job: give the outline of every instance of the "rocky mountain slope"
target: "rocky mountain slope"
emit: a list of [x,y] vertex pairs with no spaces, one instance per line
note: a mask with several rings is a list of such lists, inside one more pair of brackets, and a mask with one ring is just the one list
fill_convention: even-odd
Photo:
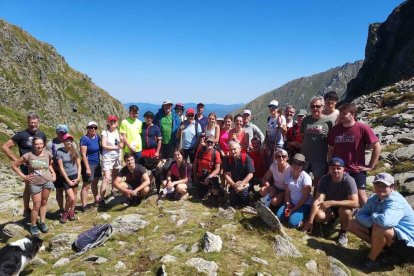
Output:
[[[23,30],[0,19],[0,121],[7,125],[8,129],[12,131],[26,127],[24,119],[26,114],[32,112],[40,115],[42,123],[49,126],[54,126],[60,123],[67,123],[71,130],[77,132],[83,132],[87,121],[96,119],[102,126],[108,114],[116,114],[123,117],[127,114],[121,103],[93,83],[89,77],[71,68],[62,56],[58,54],[53,46],[39,41]],[[5,136],[4,124],[2,132]],[[17,126],[11,123],[17,123]]]
[[404,79],[409,79],[414,76],[414,0],[408,0],[396,8],[389,16],[385,22],[372,24],[369,27],[368,39],[366,44],[364,64],[355,79],[349,83],[347,91],[347,101],[351,100],[359,96],[370,92]]
[[235,113],[240,112],[244,109],[249,109],[252,111],[253,117],[252,121],[262,129],[265,127],[266,120],[269,115],[267,107],[268,103],[272,100],[277,99],[280,106],[285,106],[289,104],[293,105],[298,111],[301,108],[306,108],[311,98],[316,95],[323,95],[327,92],[332,90],[336,91],[341,96],[345,93],[348,82],[356,76],[363,63],[362,61],[356,61],[356,62],[333,68],[321,73],[315,74],[311,76],[299,78],[289,82],[278,88],[264,94],[251,101],[244,107],[236,111]]

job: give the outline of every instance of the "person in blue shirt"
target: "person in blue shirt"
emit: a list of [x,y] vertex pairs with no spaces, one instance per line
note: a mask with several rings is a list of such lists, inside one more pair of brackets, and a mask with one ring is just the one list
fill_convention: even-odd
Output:
[[387,173],[380,173],[375,176],[374,183],[374,194],[369,198],[367,202],[357,213],[354,220],[350,223],[349,231],[372,245],[366,260],[362,264],[362,268],[366,270],[372,271],[379,268],[381,264],[377,258],[384,249],[388,249],[392,252],[402,253],[406,256],[414,254],[414,211],[405,198],[395,190],[395,184],[393,176]]

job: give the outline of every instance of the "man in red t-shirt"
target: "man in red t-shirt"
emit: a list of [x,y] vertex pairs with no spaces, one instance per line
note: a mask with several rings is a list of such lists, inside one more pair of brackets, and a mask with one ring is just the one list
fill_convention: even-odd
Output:
[[200,197],[203,198],[207,193],[210,189],[213,196],[216,200],[220,190],[220,185],[218,179],[218,175],[220,171],[221,158],[220,157],[219,151],[214,148],[214,137],[208,136],[205,141],[207,145],[203,146],[200,146],[197,151],[193,167],[193,173],[194,179],[193,183],[197,185],[199,192]]
[[[329,134],[328,139],[329,148],[328,151],[328,159],[334,156],[342,158],[345,163],[345,169],[355,180],[358,190],[359,204],[361,208],[367,200],[366,191],[366,172],[373,169],[377,163],[381,150],[378,137],[374,133],[372,129],[366,124],[356,121],[357,110],[355,105],[351,103],[347,103],[339,108],[338,124],[334,126]],[[368,165],[366,165],[365,158],[365,150],[368,148],[372,148],[372,154]]]

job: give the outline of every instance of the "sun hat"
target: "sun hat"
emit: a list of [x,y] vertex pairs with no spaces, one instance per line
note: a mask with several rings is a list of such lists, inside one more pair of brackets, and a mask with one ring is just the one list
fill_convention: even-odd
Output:
[[180,108],[184,108],[184,105],[181,103],[176,103],[175,106],[175,108],[182,107]]
[[373,183],[379,182],[384,184],[388,186],[393,185],[395,182],[394,177],[388,173],[382,172],[384,173],[380,173],[375,176]]
[[305,162],[306,160],[304,155],[300,153],[296,153],[293,157],[293,160],[296,160],[301,162]]
[[251,111],[248,109],[247,109],[243,111],[243,114],[247,114],[251,115]]
[[173,105],[173,103],[169,100],[164,100],[162,104],[163,105]]
[[328,161],[328,165],[331,166],[337,166],[344,167],[345,165],[343,159],[342,159],[338,157],[333,157]]
[[298,116],[306,116],[307,115],[307,111],[304,109],[300,109],[300,110],[297,115]]
[[269,103],[268,107],[270,107],[275,106],[273,107],[278,107],[279,104],[277,100],[273,100]]
[[67,133],[69,130],[68,126],[64,124],[58,124],[56,127],[56,133],[61,132]]

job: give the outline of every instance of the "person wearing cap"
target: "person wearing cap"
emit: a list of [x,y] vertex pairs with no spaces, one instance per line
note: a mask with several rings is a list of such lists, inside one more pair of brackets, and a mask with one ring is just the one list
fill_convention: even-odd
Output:
[[142,142],[141,138],[142,126],[142,121],[138,119],[139,108],[135,105],[131,105],[129,108],[129,117],[125,119],[121,122],[119,131],[121,135],[122,140],[124,144],[124,148],[123,149],[124,153],[131,153],[135,156],[136,162],[141,157],[142,153]]
[[94,121],[90,121],[87,125],[87,131],[86,135],[82,136],[80,140],[81,164],[81,170],[83,183],[81,191],[81,204],[82,202],[81,210],[85,211],[89,208],[87,204],[87,199],[89,192],[92,186],[92,191],[94,199],[94,203],[98,205],[100,201],[100,197],[98,191],[98,182],[102,175],[100,161],[100,143],[101,139],[97,132],[98,128],[98,124]]
[[248,133],[249,139],[249,145],[251,150],[251,142],[253,137],[257,137],[260,141],[261,145],[263,143],[265,138],[264,135],[260,129],[256,125],[251,122],[251,111],[247,109],[243,111],[243,127],[245,132]]
[[284,115],[283,117],[281,110],[277,108],[279,104],[277,100],[272,100],[268,106],[270,114],[268,118],[267,123],[265,143],[265,149],[267,157],[267,163],[270,165],[273,161],[273,153],[276,148],[283,148],[284,140],[284,136],[286,133],[287,128],[286,127],[286,119]]
[[102,182],[100,188],[100,197],[99,208],[106,208],[107,206],[105,200],[107,186],[108,186],[110,182],[112,186],[111,190],[113,190],[113,183],[115,178],[122,166],[121,163],[121,149],[123,148],[124,144],[121,139],[118,129],[118,117],[115,115],[109,115],[107,118],[107,129],[103,130],[101,135],[102,141],[102,169],[104,174]]
[[339,111],[340,110],[336,109],[336,105],[339,98],[339,97],[336,91],[328,91],[324,96],[325,106],[323,110],[323,114],[329,117],[330,117],[331,121],[336,122],[339,115]]
[[368,200],[364,206],[360,208],[355,216],[355,220],[351,221],[349,231],[371,245],[370,250],[365,261],[362,265],[365,270],[374,270],[380,267],[380,263],[378,259],[381,252],[386,249],[400,257],[406,257],[414,255],[414,213],[413,209],[407,201],[396,189],[395,181],[393,176],[387,173],[380,173],[375,176],[373,183],[374,185],[374,193]]
[[204,109],[205,108],[204,104],[200,102],[200,103],[197,104],[197,113],[195,117],[195,120],[200,124],[203,131],[204,134],[205,132],[205,130],[208,123],[208,118],[203,115]]
[[161,131],[158,125],[153,124],[154,118],[154,112],[148,111],[144,113],[145,123],[144,121],[142,128],[141,137],[143,145],[142,156],[152,158],[160,158],[161,145],[162,141]]
[[[335,156],[341,157],[345,162],[345,169],[355,180],[357,185],[359,202],[361,208],[367,200],[366,189],[366,183],[367,171],[374,169],[378,161],[381,152],[381,148],[378,137],[374,133],[372,129],[366,124],[356,121],[357,109],[355,105],[351,103],[346,103],[340,107],[339,111],[338,124],[333,127],[329,135],[328,142],[329,146],[328,157]],[[372,153],[367,166],[365,162],[365,150],[368,148],[372,148]]]
[[288,128],[286,136],[286,140],[285,142],[286,148],[289,154],[289,156],[293,156],[294,154],[299,153],[301,152],[302,136],[300,130],[303,118],[307,115],[307,111],[304,109],[300,109],[299,113],[296,115],[296,119],[292,127]]
[[290,172],[284,181],[284,186],[285,193],[284,204],[276,212],[277,217],[282,221],[288,221],[289,227],[297,228],[304,224],[303,222],[307,217],[310,211],[312,203],[311,191],[312,185],[312,178],[303,170],[305,163],[305,158],[301,153],[296,153],[293,157],[293,159]]
[[[40,121],[38,115],[34,114],[27,115],[27,129],[18,132],[14,135],[2,145],[2,150],[7,157],[12,161],[16,161],[18,158],[11,149],[17,145],[19,150],[19,155],[21,156],[26,153],[32,151],[32,145],[33,137],[37,136],[43,138],[46,142],[46,136],[43,132],[39,130],[39,125]],[[24,209],[23,216],[25,217],[29,217],[31,212],[30,205],[30,200],[29,183],[25,181],[25,185],[23,195],[23,205]],[[22,163],[21,170],[26,176],[28,173],[28,169],[26,165]]]
[[207,136],[205,141],[205,145],[200,145],[197,152],[193,167],[193,174],[194,180],[193,182],[196,186],[200,198],[204,198],[210,190],[211,191],[211,195],[214,203],[218,204],[218,198],[221,188],[218,177],[220,172],[221,160],[219,152],[214,148],[215,142],[215,138],[212,136]]
[[186,118],[184,114],[184,105],[181,103],[176,103],[174,109],[177,115],[180,119],[181,122],[183,122]]
[[60,219],[60,223],[66,223],[68,219],[71,221],[76,220],[75,211],[77,196],[78,187],[80,182],[81,176],[81,163],[78,151],[74,145],[75,145],[73,136],[67,133],[62,137],[63,147],[58,149],[56,154],[57,166],[61,176],[63,180],[63,187],[65,191],[66,197],[66,202],[62,213]]
[[291,105],[287,105],[285,108],[284,112],[286,120],[286,123],[287,131],[291,128],[292,128],[295,122],[294,118],[293,117],[295,114],[296,113],[294,107]]
[[326,164],[328,149],[328,135],[334,123],[329,117],[325,116],[322,112],[324,105],[324,99],[320,96],[315,96],[311,99],[310,104],[311,114],[303,118],[301,125],[301,130],[300,130],[302,137],[301,153],[306,157],[307,163],[305,169],[309,174],[311,171],[314,177],[313,182],[314,187],[318,186],[319,179],[327,172],[327,164]]
[[202,129],[199,123],[195,121],[195,111],[193,108],[189,108],[186,112],[187,119],[182,123],[177,133],[177,137],[179,137],[180,141],[180,148],[183,149],[184,156],[184,160],[190,159],[190,164],[194,163],[195,156],[200,140],[202,133]]
[[358,201],[357,188],[354,179],[349,174],[344,172],[344,161],[338,157],[333,157],[328,161],[329,169],[329,173],[321,178],[317,190],[314,202],[313,203],[309,217],[303,228],[303,231],[312,231],[314,221],[320,223],[324,223],[328,222],[329,225],[334,225],[338,218],[341,228],[337,240],[337,245],[345,247],[347,244],[348,240],[346,232],[347,232],[352,216],[354,208],[358,207]]
[[173,158],[175,149],[178,147],[178,142],[177,133],[181,125],[181,121],[179,117],[172,108],[173,104],[170,100],[165,100],[162,104],[162,106],[155,115],[154,120],[154,124],[159,126],[161,133],[162,138],[161,151],[161,157],[166,159],[167,158]]

